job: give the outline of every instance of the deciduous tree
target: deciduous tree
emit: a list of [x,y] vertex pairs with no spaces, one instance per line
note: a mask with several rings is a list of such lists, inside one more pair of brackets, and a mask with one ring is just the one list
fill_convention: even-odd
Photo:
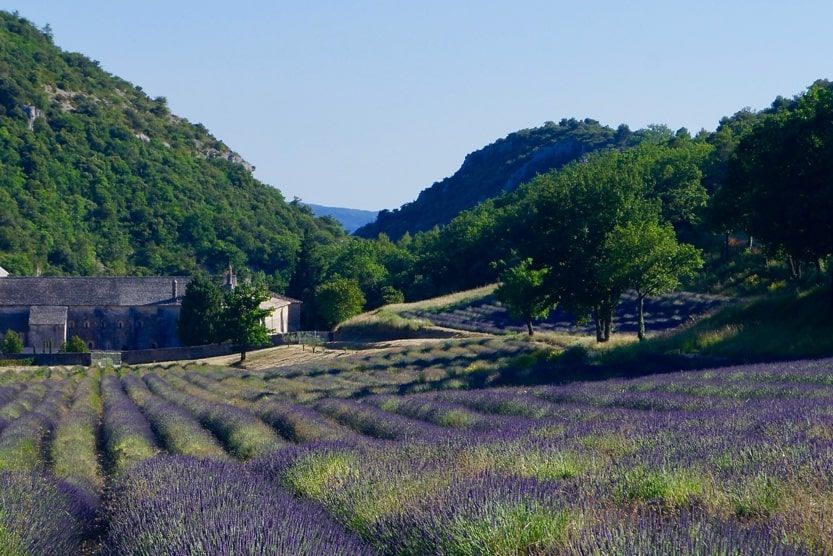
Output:
[[553,303],[547,294],[545,287],[546,278],[549,272],[548,268],[535,268],[532,259],[527,258],[522,261],[502,274],[500,283],[495,293],[498,299],[504,304],[511,315],[524,321],[527,327],[529,336],[533,336],[534,332],[533,325],[533,320],[546,318],[554,307]]
[[192,279],[187,286],[185,295],[182,301],[182,305],[178,322],[178,332],[180,340],[186,345],[200,345],[218,342],[222,335],[223,293],[219,285],[204,273],[198,273]]
[[645,338],[644,300],[648,296],[672,291],[678,287],[681,279],[692,276],[704,264],[700,251],[691,245],[678,243],[673,226],[660,223],[659,218],[630,221],[616,227],[608,237],[606,247],[608,254],[606,272],[612,276],[612,281],[625,283],[637,293],[638,336],[641,341]]
[[268,346],[270,342],[268,330],[265,325],[265,319],[272,313],[273,309],[265,309],[260,307],[263,302],[269,299],[269,293],[262,285],[248,283],[239,285],[232,290],[228,291],[225,297],[225,307],[222,320],[223,324],[222,337],[238,347],[240,351],[240,362],[245,361],[248,349]]
[[730,162],[728,180],[715,197],[715,204],[724,205],[733,209],[722,213],[727,227],[744,230],[758,238],[772,251],[782,251],[795,262],[804,261],[817,263],[833,252],[833,125],[833,83],[820,80],[793,101],[783,101],[776,106],[748,133],[742,138]]
[[338,277],[319,286],[316,290],[316,305],[320,319],[330,329],[349,318],[362,312],[365,304],[365,298],[357,281],[352,279]]

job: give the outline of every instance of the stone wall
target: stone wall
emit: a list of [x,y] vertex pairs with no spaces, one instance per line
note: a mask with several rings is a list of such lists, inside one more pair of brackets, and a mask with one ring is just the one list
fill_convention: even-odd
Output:
[[70,307],[68,311],[67,337],[79,336],[91,350],[111,350],[158,349],[176,347],[180,346],[177,331],[177,322],[180,308],[177,304],[156,306],[124,307]]
[[141,364],[168,361],[197,359],[227,355],[235,353],[235,347],[229,344],[210,344],[212,345],[192,346],[126,351],[121,353],[121,360],[123,364]]
[[4,354],[0,355],[0,359],[5,360],[25,361],[31,360],[33,365],[46,366],[91,366],[93,357],[92,353],[61,353],[43,354],[40,353],[36,354]]

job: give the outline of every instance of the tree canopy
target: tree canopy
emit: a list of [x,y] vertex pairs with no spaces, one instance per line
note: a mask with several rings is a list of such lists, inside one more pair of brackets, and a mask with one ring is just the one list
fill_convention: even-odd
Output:
[[316,289],[316,306],[320,319],[328,329],[332,329],[338,324],[362,312],[365,303],[365,299],[359,284],[355,279],[338,277],[322,284]]
[[240,349],[241,361],[245,360],[247,351],[252,348],[264,347],[270,344],[269,332],[264,323],[265,319],[272,313],[272,309],[261,308],[261,304],[269,298],[269,293],[263,285],[252,283],[244,283],[226,292],[224,310],[220,321],[223,327],[220,339],[229,341]]
[[529,336],[534,335],[533,320],[547,317],[554,306],[548,292],[545,288],[546,280],[549,272],[548,268],[534,268],[533,259],[528,258],[523,260],[517,265],[507,270],[502,274],[500,283],[495,292],[496,296],[507,308],[511,315],[522,320],[526,323]]
[[781,249],[796,260],[816,261],[833,253],[833,126],[833,84],[820,80],[792,102],[786,102],[761,120],[740,141],[730,161],[727,182],[716,194],[715,203],[724,205],[723,220],[726,226],[745,231],[756,236],[773,250]]
[[217,283],[204,273],[197,273],[188,284],[182,303],[178,323],[178,333],[180,341],[186,345],[203,345],[217,342],[223,340],[224,332],[222,319],[224,300],[223,291]]

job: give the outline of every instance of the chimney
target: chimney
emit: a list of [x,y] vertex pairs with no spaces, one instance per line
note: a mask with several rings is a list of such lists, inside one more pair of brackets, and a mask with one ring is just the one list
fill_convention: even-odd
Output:
[[172,299],[175,300],[179,297],[178,292],[178,282],[175,278],[173,281],[172,279]]

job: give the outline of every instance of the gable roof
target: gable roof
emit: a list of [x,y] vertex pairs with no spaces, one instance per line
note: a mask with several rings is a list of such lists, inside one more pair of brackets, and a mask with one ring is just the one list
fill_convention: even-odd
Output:
[[[0,306],[136,306],[173,303],[182,298],[190,277],[6,277],[0,279]],[[173,281],[177,281],[177,298],[173,297]]]
[[31,306],[29,316],[29,325],[64,325],[67,321],[67,306]]
[[279,294],[271,293],[270,291],[269,298],[262,303],[267,304],[271,304],[277,307],[282,307],[295,304],[301,304],[302,302],[298,300],[285,296]]

